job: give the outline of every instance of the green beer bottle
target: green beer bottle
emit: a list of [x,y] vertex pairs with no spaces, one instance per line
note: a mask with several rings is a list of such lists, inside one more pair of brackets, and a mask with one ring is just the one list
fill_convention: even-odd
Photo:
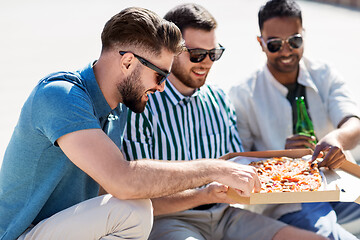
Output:
[[301,135],[310,136],[314,136],[316,141],[312,141],[315,145],[317,142],[313,126],[313,124],[307,112],[306,107],[303,96],[302,96],[298,98],[296,98],[297,112],[297,121],[295,127],[295,133]]

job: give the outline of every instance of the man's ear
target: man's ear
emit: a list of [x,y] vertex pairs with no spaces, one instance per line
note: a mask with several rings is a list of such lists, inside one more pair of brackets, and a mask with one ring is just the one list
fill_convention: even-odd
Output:
[[257,36],[257,40],[261,47],[263,52],[265,52],[265,49],[263,48],[265,48],[262,43],[261,37],[259,36]]
[[120,62],[120,64],[122,71],[127,71],[131,69],[132,66],[133,68],[135,58],[133,54],[131,53],[124,53],[126,54],[122,55]]

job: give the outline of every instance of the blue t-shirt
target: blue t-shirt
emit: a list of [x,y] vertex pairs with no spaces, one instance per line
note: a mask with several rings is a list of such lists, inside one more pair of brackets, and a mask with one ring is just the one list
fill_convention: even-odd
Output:
[[97,196],[99,188],[98,184],[84,172],[73,164],[56,144],[58,138],[68,133],[85,129],[101,128],[114,142],[120,149],[122,141],[122,137],[126,122],[127,108],[121,104],[116,108],[112,110],[106,101],[96,81],[91,63],[85,69],[74,72],[60,72],[52,74],[42,79],[34,89],[25,103],[22,109],[19,120],[5,153],[0,173],[0,239],[15,239],[32,224],[36,224],[42,220],[51,216],[58,212],[78,203]]

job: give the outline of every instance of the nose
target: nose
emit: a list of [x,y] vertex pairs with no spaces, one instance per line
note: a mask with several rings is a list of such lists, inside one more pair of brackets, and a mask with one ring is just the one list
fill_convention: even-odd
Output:
[[205,63],[207,66],[211,66],[213,63],[213,62],[210,58],[210,56],[211,55],[207,54],[203,61],[199,62],[203,64]]
[[287,41],[285,41],[282,47],[279,52],[287,54],[285,53],[291,53],[292,51],[292,49]]

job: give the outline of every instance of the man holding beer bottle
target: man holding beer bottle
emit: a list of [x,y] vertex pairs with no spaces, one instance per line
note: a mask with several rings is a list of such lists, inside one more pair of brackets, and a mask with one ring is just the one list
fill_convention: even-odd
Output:
[[[260,10],[258,16],[260,31],[261,35],[257,39],[262,50],[267,55],[267,62],[265,66],[254,74],[246,81],[230,89],[230,97],[235,107],[239,132],[245,151],[256,150],[275,150],[307,147],[314,150],[313,161],[318,157],[321,151],[326,153],[320,167],[338,168],[345,159],[344,151],[352,149],[360,142],[360,132],[359,107],[351,97],[346,85],[340,76],[327,65],[309,60],[303,56],[304,45],[301,10],[294,0],[270,0]],[[328,226],[328,234],[323,235],[338,239],[351,239],[336,222],[335,210],[338,215],[338,224],[360,217],[360,206],[353,204],[308,203],[306,204],[288,204],[272,206],[272,210],[267,206],[258,211],[299,227],[319,232],[319,225]],[[308,115],[316,136],[296,132],[297,116],[296,98],[303,98],[307,109],[303,111]]]

